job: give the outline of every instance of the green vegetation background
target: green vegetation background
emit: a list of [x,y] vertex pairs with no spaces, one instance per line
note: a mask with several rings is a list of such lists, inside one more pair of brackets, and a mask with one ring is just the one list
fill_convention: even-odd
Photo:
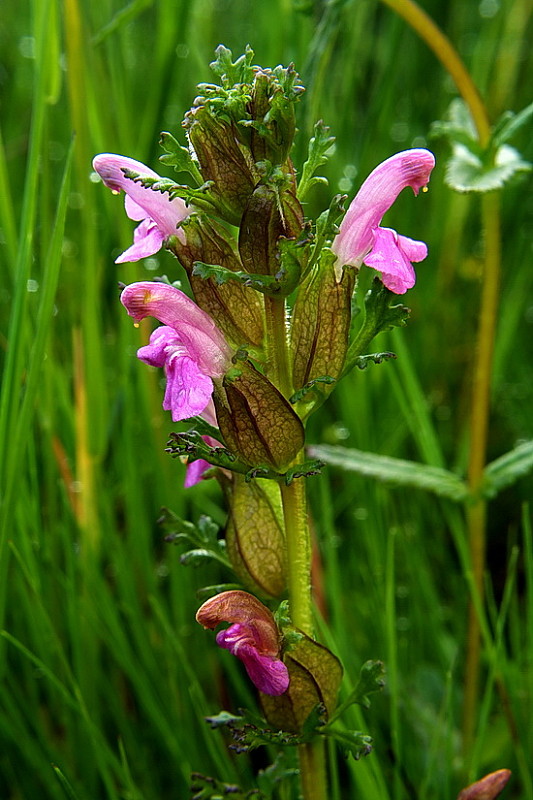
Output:
[[[134,359],[140,335],[118,304],[117,283],[179,272],[167,252],[144,263],[115,266],[114,259],[130,242],[133,224],[123,214],[122,202],[91,179],[91,157],[102,150],[127,154],[158,168],[158,132],[166,129],[181,137],[180,121],[194,98],[196,83],[210,80],[208,64],[221,41],[239,55],[250,42],[261,65],[294,62],[309,89],[300,104],[296,164],[300,166],[314,120],[324,118],[338,139],[326,170],[331,187],[316,191],[307,210],[314,217],[338,190],[351,196],[375,164],[399,149],[428,144],[438,157],[429,193],[414,200],[406,191],[386,218],[390,226],[429,243],[430,253],[408,298],[413,320],[401,334],[377,345],[397,351],[399,359],[349,376],[313,422],[310,440],[354,447],[465,472],[472,357],[480,290],[479,201],[455,194],[444,184],[446,145],[427,139],[431,121],[443,118],[456,90],[429,50],[401,20],[377,1],[145,0],[3,0],[0,19],[0,355],[3,371],[0,429],[2,500],[0,557],[0,797],[10,800],[153,800],[186,798],[192,770],[252,788],[254,770],[269,763],[264,752],[250,760],[230,752],[221,732],[209,730],[202,716],[256,702],[238,664],[194,623],[198,588],[227,576],[180,566],[178,550],[165,542],[157,519],[162,505],[193,521],[206,512],[222,526],[225,512],[214,482],[183,492],[184,468],[162,451],[172,425],[161,407],[161,378]],[[326,625],[322,634],[345,664],[347,692],[367,658],[384,659],[388,672],[387,687],[366,710],[355,710],[348,724],[373,736],[376,750],[362,762],[337,758],[331,798],[452,800],[465,780],[460,736],[467,588],[460,552],[466,531],[461,507],[422,492],[401,490],[331,468],[309,482],[319,562],[315,580]],[[533,791],[528,758],[533,751],[533,567],[528,506],[532,482],[524,479],[490,504],[488,540],[489,634],[484,640],[481,704],[471,770],[476,777],[503,766],[514,770],[506,796],[531,800]],[[529,182],[524,178],[503,191],[504,269],[494,373],[489,459],[496,458],[533,434],[531,223],[533,203]],[[531,101],[531,2],[527,0],[425,0],[423,6],[449,36],[472,72],[494,120],[506,108],[518,111]],[[533,161],[530,131],[513,141]]]

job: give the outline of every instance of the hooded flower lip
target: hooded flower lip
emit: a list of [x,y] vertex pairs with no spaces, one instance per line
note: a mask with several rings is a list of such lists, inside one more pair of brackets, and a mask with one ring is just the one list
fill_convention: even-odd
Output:
[[273,616],[269,609],[253,596],[241,590],[231,590],[215,596],[204,603],[197,612],[196,619],[205,628],[214,629],[221,622],[231,623],[228,628],[219,632],[216,637],[217,644],[228,650],[242,661],[251,680],[258,689],[265,694],[276,696],[283,694],[289,686],[289,676],[287,668],[279,657],[280,653],[279,633]]
[[128,157],[115,154],[104,153],[96,156],[93,161],[93,168],[100,176],[106,186],[115,192],[125,191],[125,209],[129,218],[140,222],[134,233],[134,244],[116,259],[116,263],[131,262],[157,253],[167,238],[172,235],[177,235],[184,242],[184,233],[176,226],[192,212],[181,198],[170,199],[169,193],[156,191],[145,187],[125,175],[125,171],[135,172],[142,177],[161,178],[158,174],[142,163]]
[[426,186],[435,163],[434,155],[426,149],[412,149],[397,153],[376,167],[364,182],[348,209],[332,244],[332,250],[337,255],[336,272],[339,280],[342,273],[342,267],[346,265],[358,267],[363,263],[381,272],[384,285],[396,294],[402,294],[414,285],[416,278],[411,262],[423,261],[427,254],[427,248],[425,244],[400,235],[391,229],[380,227],[381,219],[405,187],[410,186],[416,195]]
[[140,359],[151,366],[164,367],[167,379],[163,408],[172,412],[172,421],[178,421],[203,413],[209,405],[213,389],[212,378],[221,378],[231,365],[231,351],[222,334],[209,316],[181,291],[168,284],[153,282],[140,282],[128,285],[122,292],[121,301],[130,315],[137,321],[151,315],[164,324],[153,331],[148,345],[140,348],[137,354]]

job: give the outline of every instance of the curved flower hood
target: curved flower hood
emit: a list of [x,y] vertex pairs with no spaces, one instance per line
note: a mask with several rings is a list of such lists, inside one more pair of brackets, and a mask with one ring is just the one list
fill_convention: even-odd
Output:
[[134,244],[116,259],[116,263],[131,262],[155,254],[162,247],[165,240],[175,234],[184,242],[184,233],[176,226],[192,212],[181,198],[170,199],[169,193],[144,187],[141,183],[125,176],[125,172],[130,171],[136,173],[142,178],[161,178],[158,174],[142,163],[131,158],[115,154],[104,153],[96,156],[93,161],[93,168],[100,176],[105,185],[116,193],[122,191],[126,192],[125,203],[126,213],[130,219],[141,222],[134,232]]
[[336,272],[340,280],[343,265],[359,268],[362,263],[375,269],[381,273],[384,285],[396,294],[402,294],[414,285],[416,278],[411,262],[423,261],[427,254],[426,244],[400,235],[391,229],[380,227],[382,218],[404,188],[410,185],[416,195],[426,186],[435,163],[434,155],[426,149],[412,149],[397,153],[376,167],[364,182],[349,207],[341,223],[338,234],[333,241],[331,250],[337,255]]

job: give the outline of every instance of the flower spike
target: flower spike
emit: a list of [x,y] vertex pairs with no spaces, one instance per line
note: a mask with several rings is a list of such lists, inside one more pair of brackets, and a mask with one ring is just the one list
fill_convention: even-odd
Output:
[[140,222],[134,233],[134,244],[116,259],[116,263],[131,262],[150,256],[159,251],[168,237],[176,235],[184,242],[184,233],[176,226],[192,212],[181,198],[170,199],[168,192],[161,192],[145,187],[139,182],[125,176],[125,171],[135,172],[142,178],[161,178],[158,174],[142,163],[128,157],[104,153],[96,156],[93,161],[93,168],[100,176],[106,186],[115,192],[125,191],[125,209],[129,218]]
[[278,696],[284,693],[289,685],[289,675],[286,667],[279,657],[280,653],[279,633],[273,616],[269,609],[252,595],[240,590],[230,590],[214,596],[204,603],[197,612],[196,619],[204,628],[213,629],[221,622],[231,623],[228,628],[219,632],[216,637],[217,644],[228,650],[242,661],[252,682],[264,694]]
[[425,244],[400,235],[391,229],[380,227],[382,218],[404,188],[410,185],[416,195],[426,186],[435,163],[434,155],[426,149],[414,149],[397,153],[377,166],[364,182],[345,215],[331,248],[337,257],[335,268],[338,281],[342,277],[342,266],[360,267],[362,263],[381,272],[383,284],[392,292],[402,294],[414,285],[416,278],[412,263],[421,261],[427,256],[427,248]]

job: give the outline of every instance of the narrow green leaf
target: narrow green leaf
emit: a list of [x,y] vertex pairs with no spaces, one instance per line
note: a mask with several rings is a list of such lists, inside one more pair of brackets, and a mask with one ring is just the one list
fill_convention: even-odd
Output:
[[509,111],[504,113],[496,125],[493,133],[493,137],[492,141],[494,146],[498,146],[510,140],[515,134],[522,127],[530,120],[533,115],[533,103],[531,103],[516,114]]
[[524,476],[533,469],[533,440],[529,440],[521,444],[489,464],[485,469],[482,487],[482,494],[487,497],[494,497],[504,488],[511,485]]
[[122,27],[126,27],[126,24],[129,23],[143,11],[153,4],[154,0],[133,0],[115,13],[110,21],[99,30],[92,39],[92,43],[94,46],[98,45],[110,35]]
[[309,448],[308,454],[323,460],[327,464],[368,477],[399,486],[407,486],[432,492],[440,496],[459,502],[464,502],[469,496],[468,489],[463,481],[450,471],[420,463],[337,446],[317,445]]
[[52,769],[53,769],[57,779],[60,784],[67,799],[68,800],[78,800],[78,797],[75,793],[71,785],[59,767],[52,763]]

